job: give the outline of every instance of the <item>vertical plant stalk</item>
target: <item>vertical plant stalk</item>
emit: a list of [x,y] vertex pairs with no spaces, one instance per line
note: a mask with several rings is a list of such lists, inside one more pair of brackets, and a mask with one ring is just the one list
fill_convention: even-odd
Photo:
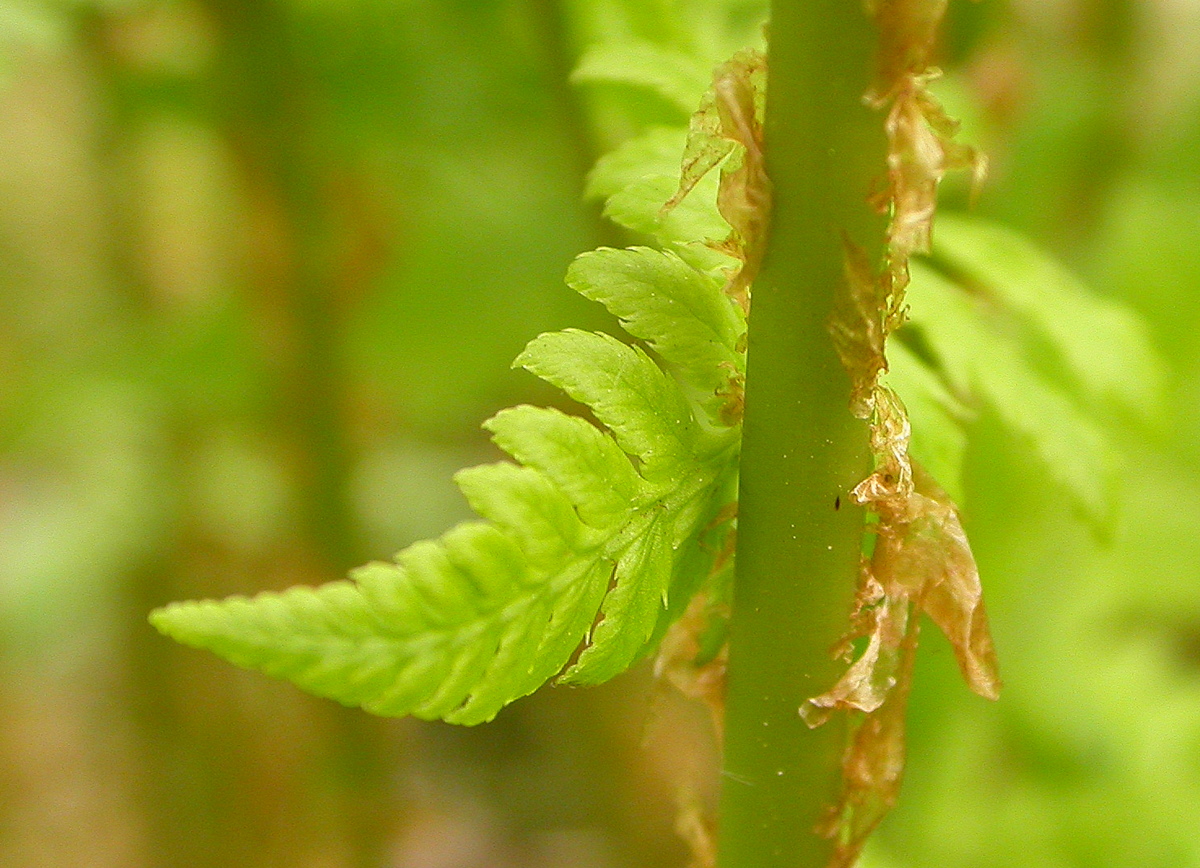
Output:
[[861,100],[870,83],[875,46],[875,29],[860,3],[849,0],[775,0],[772,5],[765,136],[767,171],[775,187],[772,229],[754,293],[750,330],[739,514],[737,579],[731,630],[719,863],[724,868],[815,868],[829,863],[834,843],[816,833],[817,821],[836,797],[846,734],[842,720],[811,730],[798,715],[801,704],[837,679],[840,668],[829,651],[843,633],[857,582],[864,515],[847,494],[870,470],[866,425],[849,413],[851,384],[831,341],[828,324],[835,297],[844,283],[844,235],[880,262],[885,238],[885,220],[867,202],[884,165],[886,146],[881,121]]

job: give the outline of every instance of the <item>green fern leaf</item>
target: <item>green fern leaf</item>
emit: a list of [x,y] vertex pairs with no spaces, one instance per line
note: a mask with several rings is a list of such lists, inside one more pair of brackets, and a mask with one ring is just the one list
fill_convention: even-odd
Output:
[[1094,409],[1125,407],[1149,420],[1161,411],[1163,371],[1144,324],[1127,308],[1089,292],[1068,270],[1023,238],[1002,227],[979,220],[950,216],[939,219],[935,259],[970,284],[994,297],[1047,338]]
[[596,46],[585,52],[571,78],[575,82],[598,83],[617,83],[647,88],[680,110],[684,119],[690,116],[711,82],[712,66],[686,53],[649,42],[631,41]]
[[407,547],[392,564],[373,563],[353,572],[350,581],[216,602],[174,604],[153,614],[154,626],[184,643],[210,649],[234,663],[292,680],[311,692],[380,713],[478,724],[564,670],[578,650],[578,659],[562,677],[577,683],[598,683],[623,671],[647,652],[713,566],[712,547],[702,539],[735,487],[739,430],[720,423],[718,390],[745,367],[737,346],[745,325],[741,313],[723,293],[721,278],[694,270],[678,256],[638,247],[628,251],[600,250],[581,258],[571,270],[570,282],[585,295],[603,303],[664,360],[666,372],[643,350],[602,334],[571,330],[541,335],[515,361],[588,406],[605,430],[556,410],[520,406],[503,411],[484,424],[498,445],[516,460],[462,470],[455,480],[482,521],[460,525],[439,538]]
[[639,495],[641,482],[626,456],[612,438],[584,420],[554,409],[520,405],[501,412],[483,424],[499,447],[523,464],[541,471],[569,498],[584,523],[598,529],[606,529],[619,522],[627,513],[629,504]]
[[662,207],[679,190],[681,170],[680,155],[686,145],[687,129],[656,127],[643,135],[635,137],[598,161],[588,179],[587,196],[605,199],[604,216],[623,227],[653,239],[661,246],[672,249],[689,264],[702,271],[736,268],[735,260],[710,246],[710,242],[720,242],[729,236],[731,227],[716,207],[719,172],[710,172],[698,180],[690,194],[665,214]]
[[687,132],[684,127],[654,127],[642,135],[631,138],[610,152],[600,157],[588,175],[584,195],[590,199],[605,200],[642,178],[657,175],[678,178],[680,171],[680,156],[686,144]]
[[589,406],[598,418],[612,433],[623,451],[639,459],[646,477],[670,474],[691,451],[697,433],[694,419],[684,396],[677,385],[639,348],[629,346],[608,335],[571,329],[542,335],[530,342],[514,363],[561,389],[574,399]]
[[1116,451],[1098,424],[1072,401],[1068,394],[1038,371],[1009,336],[1002,312],[989,307],[989,302],[921,263],[912,263],[913,280],[908,292],[913,324],[919,328],[934,353],[939,368],[953,392],[986,403],[1015,432],[1030,445],[1056,479],[1091,519],[1103,525],[1113,514],[1118,464]]
[[714,206],[718,179],[717,173],[712,173],[699,181],[691,194],[684,199],[669,213],[663,214],[661,208],[677,191],[679,184],[679,173],[646,175],[630,183],[609,197],[603,214],[618,225],[653,238],[663,245],[689,244],[699,241],[719,241],[729,235],[730,227]]
[[743,313],[715,288],[714,278],[696,271],[674,254],[642,247],[626,250],[601,249],[578,257],[569,270],[566,283],[582,295],[606,305],[630,334],[645,341],[693,391],[713,422],[720,424],[720,392],[727,387],[731,376],[745,372],[738,344],[746,329]]

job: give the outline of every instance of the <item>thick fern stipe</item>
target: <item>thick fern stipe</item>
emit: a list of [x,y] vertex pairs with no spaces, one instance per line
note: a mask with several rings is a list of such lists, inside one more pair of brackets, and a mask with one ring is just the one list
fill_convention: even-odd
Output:
[[605,304],[658,359],[608,335],[571,330],[541,335],[514,362],[588,406],[603,428],[553,409],[520,406],[504,410],[484,424],[496,443],[517,461],[462,470],[455,479],[481,520],[459,525],[436,540],[412,544],[391,563],[371,563],[352,572],[350,580],[245,598],[172,604],[152,614],[154,626],[183,643],[211,650],[231,662],[291,681],[310,692],[383,715],[407,715],[467,724],[490,720],[504,706],[558,675],[575,683],[598,683],[622,672],[648,652],[711,571],[722,530],[717,519],[734,497],[740,431],[726,410],[724,395],[745,369],[739,343],[745,327],[741,311],[723,294],[724,274],[700,272],[672,253],[639,248],[596,251],[578,258],[567,279],[580,293]]

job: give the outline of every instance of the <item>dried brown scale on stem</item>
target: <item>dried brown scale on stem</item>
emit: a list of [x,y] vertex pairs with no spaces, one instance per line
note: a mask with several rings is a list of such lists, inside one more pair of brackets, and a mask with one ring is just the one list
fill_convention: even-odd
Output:
[[[710,642],[705,641],[722,622],[728,622],[730,614],[728,602],[714,600],[711,592],[703,589],[694,596],[684,614],[669,628],[660,645],[654,665],[655,679],[668,682],[684,696],[701,702],[708,708],[718,743],[723,742],[728,644],[723,640],[713,653]],[[677,792],[675,831],[688,846],[691,857],[688,868],[716,868],[716,820],[707,813],[698,797],[687,786],[680,786]],[[731,529],[714,564],[713,575],[721,571],[730,556],[733,534]]]
[[851,379],[851,410],[857,418],[870,419],[879,378],[887,369],[884,351],[886,339],[891,329],[888,315],[889,283],[881,279],[864,250],[843,233],[844,291],[837,296],[829,327],[838,354]]
[[[655,679],[669,683],[684,696],[702,702],[709,711],[718,743],[723,742],[728,644],[723,638],[730,615],[729,603],[714,593],[733,553],[736,530],[729,526],[716,552],[706,588],[694,596],[684,614],[669,628],[660,645],[654,664]],[[678,801],[675,830],[688,846],[691,856],[690,868],[714,868],[716,861],[716,820],[707,815],[699,799],[686,787],[680,787],[677,793]],[[731,523],[736,516],[736,504],[727,504],[713,520],[706,531]]]
[[946,9],[947,0],[876,0],[867,7],[876,22],[880,36],[875,80],[863,100],[874,108],[888,111],[884,125],[888,137],[887,176],[882,190],[872,199],[877,208],[891,214],[888,236],[889,277],[893,312],[901,314],[904,289],[908,282],[908,259],[913,253],[929,251],[938,185],[948,170],[971,169],[977,190],[986,173],[986,158],[974,148],[952,141],[959,124],[948,116],[927,86],[942,74],[932,63],[937,30]]
[[899,606],[904,620],[911,619],[912,629],[906,630],[899,646],[892,690],[895,695],[875,712],[866,716],[854,733],[843,757],[843,796],[835,805],[831,806],[816,830],[827,837],[837,839],[837,845],[828,868],[850,868],[855,862],[867,838],[895,803],[902,779],[905,760],[905,711],[910,688],[919,628],[908,603]]
[[[837,352],[852,381],[851,411],[869,423],[875,470],[851,491],[852,499],[878,517],[873,555],[864,559],[849,630],[832,652],[850,663],[846,672],[830,690],[805,702],[799,713],[810,726],[820,726],[837,710],[862,716],[842,759],[842,792],[817,829],[837,843],[829,868],[848,868],[855,862],[867,838],[897,799],[905,764],[904,719],[919,631],[919,613],[924,612],[950,640],[968,687],[985,698],[997,699],[1000,683],[976,565],[954,503],[908,453],[911,428],[901,400],[879,380],[887,370],[886,340],[904,322],[909,256],[929,249],[938,184],[948,169],[971,168],[979,182],[986,164],[976,152],[951,140],[956,128],[926,87],[940,73],[929,65],[946,0],[877,0],[869,9],[881,31],[875,83],[864,99],[871,106],[888,112],[884,125],[889,144],[886,179],[871,203],[890,214],[884,267],[877,272],[862,249],[844,237],[845,289],[834,310],[829,327]],[[867,640],[856,658],[853,654],[855,640]]]
[[729,619],[729,606],[724,603],[713,602],[708,593],[701,590],[692,600],[684,614],[668,630],[661,644],[654,666],[655,678],[668,680],[682,695],[702,701],[709,709],[718,739],[723,736],[725,684],[728,653],[727,645],[723,644],[710,659],[705,659],[703,639],[713,627],[714,619]]
[[758,273],[764,253],[771,205],[771,185],[764,166],[762,122],[765,100],[766,58],[758,51],[744,50],[716,69],[712,88],[703,98],[699,109],[692,117],[684,153],[679,189],[662,208],[664,214],[673,209],[710,170],[721,165],[721,176],[717,200],[718,211],[732,228],[726,239],[709,242],[712,247],[739,260],[742,264],[729,275],[725,290],[748,315],[750,303],[750,287]]
[[728,601],[722,598],[721,576],[726,572],[735,551],[737,503],[730,503],[723,506],[705,529],[706,534],[721,528],[723,532],[706,581],[706,588],[696,593],[682,616],[670,626],[660,645],[654,664],[654,677],[670,682],[682,695],[701,701],[708,707],[718,741],[722,740],[724,727],[726,672],[729,646],[723,638],[731,613]]
[[[734,551],[736,531],[731,525],[736,516],[736,502],[721,508],[705,532],[727,525],[719,548],[715,553],[706,588],[694,596],[684,614],[669,628],[660,645],[654,664],[655,679],[669,683],[684,696],[702,702],[709,711],[718,743],[723,742],[728,646],[724,636],[731,612],[727,601],[719,598],[720,576],[727,568]],[[692,857],[688,868],[714,868],[716,860],[716,821],[706,814],[698,798],[684,786],[679,791],[675,830],[687,844]]]
[[688,845],[691,857],[687,868],[715,868],[717,859],[716,826],[711,817],[707,816],[698,796],[690,790],[681,789],[677,795],[677,811],[675,825],[675,831]]
[[727,385],[716,392],[717,397],[722,397],[724,401],[720,408],[720,418],[722,423],[731,427],[741,422],[744,416],[745,394],[745,375],[735,369],[733,365],[727,362],[722,362],[721,367],[727,370],[729,374]]

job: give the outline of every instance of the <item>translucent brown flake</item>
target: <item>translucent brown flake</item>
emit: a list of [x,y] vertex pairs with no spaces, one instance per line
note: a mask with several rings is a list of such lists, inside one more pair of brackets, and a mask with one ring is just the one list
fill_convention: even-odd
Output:
[[888,140],[887,173],[882,189],[875,199],[876,207],[891,214],[888,241],[892,289],[899,303],[908,281],[907,259],[911,254],[929,251],[938,185],[948,170],[971,169],[977,189],[986,173],[986,158],[974,149],[953,141],[958,127],[927,88],[942,72],[931,65],[937,30],[947,5],[947,0],[875,0],[868,7],[877,24],[880,38],[874,82],[864,99],[872,107],[887,111],[885,129]]
[[668,681],[685,696],[702,701],[709,710],[718,738],[722,737],[724,720],[726,674],[728,655],[727,643],[721,642],[714,654],[705,654],[706,638],[714,628],[716,619],[729,620],[729,609],[726,603],[713,601],[707,591],[701,591],[694,596],[683,616],[673,623],[664,637],[654,664],[655,677]]
[[979,182],[985,167],[982,156],[952,140],[956,128],[926,87],[940,73],[928,65],[947,0],[877,0],[868,7],[880,28],[880,43],[875,81],[864,100],[887,113],[885,127],[889,145],[886,179],[873,204],[890,215],[884,262],[876,269],[862,249],[844,237],[844,288],[834,307],[830,329],[835,348],[851,379],[851,411],[868,422],[875,470],[851,491],[851,498],[878,518],[871,526],[876,538],[871,558],[864,558],[848,631],[832,651],[849,663],[846,673],[827,691],[806,701],[799,712],[810,727],[820,726],[839,710],[854,715],[858,721],[842,759],[842,790],[816,831],[836,842],[830,868],[853,866],[868,836],[896,801],[903,773],[905,753],[904,720],[922,611],[947,635],[969,688],[986,699],[998,698],[1000,682],[978,571],[955,504],[924,469],[909,456],[910,424],[900,398],[879,380],[887,370],[886,341],[905,320],[904,296],[910,255],[929,249],[938,184],[948,169],[971,168]]
[[663,207],[664,214],[674,208],[708,172],[720,164],[721,174],[717,200],[718,210],[732,228],[727,238],[713,241],[713,247],[741,261],[741,265],[729,276],[725,291],[748,313],[750,287],[758,273],[765,248],[771,205],[771,186],[765,170],[763,155],[762,122],[765,101],[766,59],[760,52],[745,49],[716,69],[712,87],[691,119],[678,190]]

